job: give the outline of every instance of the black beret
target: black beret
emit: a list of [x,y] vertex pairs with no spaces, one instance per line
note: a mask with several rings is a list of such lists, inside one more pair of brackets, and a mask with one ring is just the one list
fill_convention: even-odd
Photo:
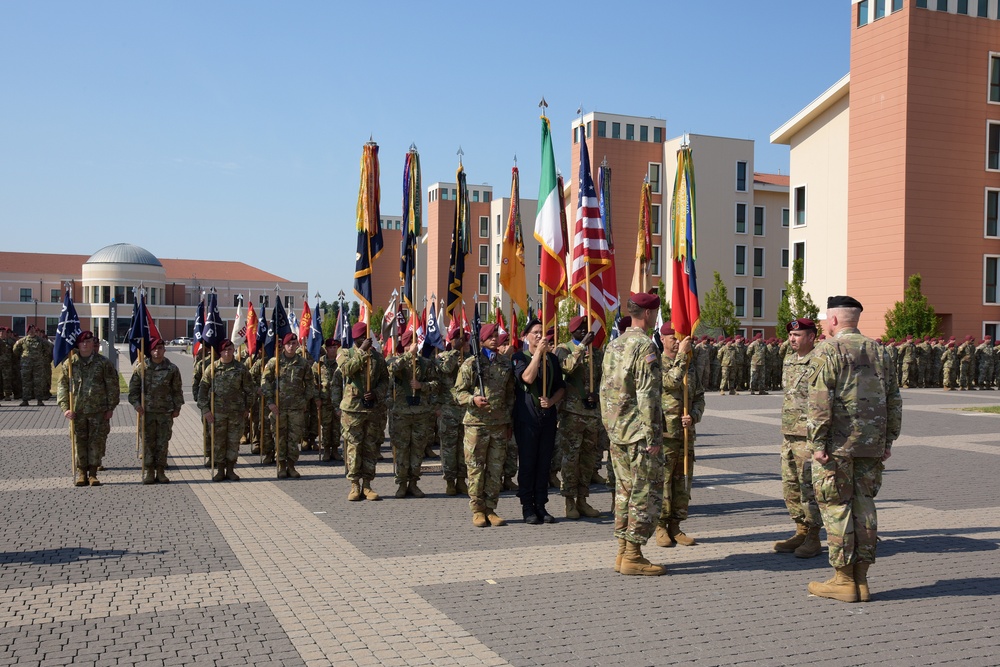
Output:
[[834,296],[828,297],[827,306],[828,309],[835,308],[856,308],[860,311],[863,311],[863,305],[851,296]]

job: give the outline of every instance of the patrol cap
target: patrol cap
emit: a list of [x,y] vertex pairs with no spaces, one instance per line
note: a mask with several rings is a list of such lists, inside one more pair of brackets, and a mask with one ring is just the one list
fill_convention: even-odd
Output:
[[587,318],[579,315],[572,318],[569,323],[568,329],[571,333],[582,327],[586,327],[587,323]]
[[496,324],[492,323],[483,324],[480,330],[479,338],[481,342],[486,340],[493,336],[497,334],[497,328]]
[[631,293],[629,300],[638,307],[649,310],[655,309],[660,307],[660,299],[658,295],[644,292],[637,293]]
[[353,339],[357,339],[362,338],[367,336],[367,327],[366,323],[360,321],[353,325],[351,330]]
[[844,295],[839,296],[832,296],[828,297],[827,305],[827,309],[838,308],[856,308],[860,311],[863,311],[863,307],[861,303],[852,297]]
[[294,333],[286,333],[282,340],[282,345],[285,345],[291,342],[297,341],[297,337]]
[[230,340],[227,339],[222,341],[219,345],[219,351],[221,352],[228,348],[234,348],[234,343]]
[[786,324],[786,331],[790,332],[798,330],[811,330],[815,332],[818,330],[814,321],[808,318],[799,318]]
[[92,332],[88,330],[84,330],[77,336],[76,340],[76,344],[78,345],[83,342],[94,339],[94,336]]
[[660,328],[659,332],[661,336],[667,336],[674,335],[675,331],[672,327],[670,323],[664,323]]
[[149,350],[153,350],[158,346],[164,346],[164,343],[162,339],[154,336],[150,338]]

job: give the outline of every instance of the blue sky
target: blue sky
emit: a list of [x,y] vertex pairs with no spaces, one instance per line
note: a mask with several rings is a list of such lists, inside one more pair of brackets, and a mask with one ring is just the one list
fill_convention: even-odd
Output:
[[[403,158],[412,141],[420,149],[424,184],[454,180],[459,145],[470,183],[490,183],[498,195],[507,196],[512,158],[517,153],[523,197],[536,197],[539,165],[538,99],[545,95],[554,128],[556,161],[568,177],[570,124],[578,109],[665,118],[669,138],[686,132],[755,139],[757,170],[788,173],[788,147],[768,145],[770,133],[849,70],[850,0],[791,2],[732,0],[674,2],[414,3],[268,2],[0,2],[0,249],[88,254],[105,245],[123,241],[139,244],[159,256],[244,261],[292,280],[305,280],[330,301],[341,288],[349,294],[353,279],[355,210],[362,145],[372,136],[380,145],[383,214],[400,214]],[[376,264],[376,271],[399,271],[389,251]]]

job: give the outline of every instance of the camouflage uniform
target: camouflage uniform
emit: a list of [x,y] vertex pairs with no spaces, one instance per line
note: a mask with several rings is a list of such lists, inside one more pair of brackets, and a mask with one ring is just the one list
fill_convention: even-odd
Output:
[[[203,344],[193,364],[192,387],[192,393],[195,404],[200,399],[200,386],[202,377],[205,370],[211,362],[211,354],[210,349]],[[207,424],[202,420],[203,432],[203,449],[204,463],[206,467],[210,467],[211,447],[211,434]]]
[[322,461],[340,460],[341,419],[338,413],[343,396],[343,378],[335,359],[328,359],[325,354],[313,366],[314,377],[317,383],[318,395],[322,402],[319,417],[319,428],[321,432],[321,443],[323,448],[321,457]]
[[735,343],[729,342],[719,348],[719,357],[721,370],[720,387],[720,394],[735,394],[736,392],[738,377],[738,371],[736,365],[736,360]]
[[874,501],[881,485],[884,466],[881,458],[899,435],[902,415],[902,402],[889,359],[883,348],[854,328],[847,328],[821,343],[814,351],[820,363],[810,382],[807,419],[808,445],[811,452],[825,451],[830,459],[824,464],[814,461],[812,470],[815,495],[827,533],[830,564],[836,568],[844,567],[857,561],[871,563],[875,561],[877,537],[877,516]]
[[474,396],[479,394],[479,381],[476,376],[476,360],[473,356],[465,360],[459,370],[452,394],[456,402],[465,408],[465,415],[463,419],[465,459],[469,477],[470,508],[472,512],[488,513],[496,509],[502,484],[503,468],[508,442],[514,403],[514,375],[510,358],[495,352],[491,359],[484,350],[480,353],[479,363],[486,398],[490,405],[484,408],[478,407],[473,402]]
[[662,505],[664,469],[663,434],[663,419],[660,393],[662,384],[660,355],[649,336],[639,327],[629,327],[622,335],[610,342],[605,352],[600,398],[602,416],[611,444],[610,448],[616,481],[615,510],[615,537],[640,545],[645,544],[654,531]]
[[[229,473],[239,457],[240,439],[243,433],[245,420],[252,406],[256,401],[258,385],[254,384],[252,376],[245,366],[234,359],[227,364],[220,359],[204,373],[201,381],[198,405],[203,416],[211,411],[215,420],[209,429],[214,430],[214,464],[221,469],[225,467]],[[285,389],[282,385],[282,399],[285,399]],[[285,375],[282,367],[283,383]]]
[[439,387],[438,403],[440,407],[440,415],[438,419],[438,429],[440,440],[440,455],[445,482],[457,483],[460,479],[464,482],[467,476],[464,452],[464,427],[462,423],[465,413],[465,408],[458,404],[451,391],[455,384],[462,361],[462,352],[457,349],[438,354],[436,361],[438,367]]
[[751,394],[756,393],[765,394],[766,370],[766,356],[767,358],[766,346],[762,339],[757,338],[750,345],[747,350],[747,355],[750,364],[749,387]]
[[993,348],[992,341],[985,341],[975,348],[975,362],[977,371],[976,380],[976,387],[981,390],[992,389],[994,368],[993,367]]
[[707,341],[699,341],[693,348],[694,361],[695,371],[703,388],[707,387],[709,382],[710,369],[709,364],[710,362]]
[[967,390],[972,386],[972,382],[974,378],[973,365],[975,354],[975,348],[971,341],[966,340],[958,347],[957,352],[959,363],[959,378],[958,382],[960,390]]
[[956,368],[958,364],[958,356],[954,345],[949,344],[942,353],[942,382],[944,389],[953,390],[956,383]]
[[[71,425],[76,443],[76,467],[84,475],[88,473],[95,478],[105,445],[105,441],[109,432],[106,414],[113,411],[120,401],[120,389],[117,372],[111,362],[95,352],[85,359],[74,353],[64,362],[57,393],[58,404],[64,412],[70,409],[70,373],[72,377],[72,390],[74,418]],[[72,372],[68,371],[67,365],[72,365]]]
[[[414,484],[419,480],[425,448],[434,440],[434,398],[439,385],[435,362],[418,354],[408,351],[392,358],[388,363],[388,371],[393,384],[392,421],[389,429],[395,465],[395,484],[400,485]],[[415,392],[411,389],[410,383],[414,376],[414,364],[416,380],[422,384],[421,389]]]
[[153,471],[161,471],[166,467],[169,443],[172,433],[174,413],[179,412],[184,403],[183,384],[179,368],[165,357],[158,365],[148,357],[135,365],[129,384],[128,401],[135,408],[143,407],[145,413],[142,417],[144,450],[143,455],[143,468],[149,475]]
[[917,360],[920,386],[925,388],[932,387],[934,383],[932,375],[933,361],[933,351],[928,340],[926,339],[916,346],[918,351]]
[[8,400],[14,397],[14,386],[13,379],[14,371],[12,346],[13,348],[13,343],[6,338],[6,332],[0,332],[0,382],[2,382],[2,386],[0,386],[0,397]]
[[306,428],[307,411],[313,407],[316,391],[310,364],[302,357],[298,355],[287,356],[279,350],[280,362],[278,357],[270,359],[265,366],[261,383],[267,406],[276,405],[278,409],[278,415],[271,414],[272,428],[275,436],[279,473],[285,463],[293,468],[299,458],[299,450]]
[[709,342],[711,370],[709,383],[705,387],[714,391],[720,389],[721,373],[720,354],[721,350],[721,346],[711,341]]
[[[564,401],[560,404],[559,418],[556,436],[556,449],[561,455],[561,492],[564,497],[586,499],[589,495],[589,484],[593,473],[599,462],[601,433],[603,429],[600,416],[599,402],[588,408],[583,401],[589,392],[590,370],[587,351],[592,347],[578,345],[574,340],[558,346],[555,351],[564,375],[566,391]],[[604,354],[601,349],[593,349],[593,386],[595,394],[600,386]]]
[[46,368],[51,366],[52,356],[52,344],[35,334],[28,334],[14,344],[13,352],[15,356],[20,356],[20,368],[22,395],[22,404],[34,398],[38,401],[42,401],[50,396],[50,384],[46,384],[46,378],[49,377]]
[[817,529],[823,525],[813,488],[812,475],[812,455],[807,442],[807,423],[809,382],[818,362],[814,361],[816,351],[812,350],[804,356],[791,351],[785,358],[783,374],[784,397],[782,406],[781,431],[783,438],[781,450],[781,473],[783,497],[791,518],[797,525]]
[[[663,357],[661,402],[664,420],[663,447],[665,458],[663,502],[657,525],[667,528],[672,537],[679,529],[676,525],[688,518],[690,496],[687,486],[687,477],[693,474],[695,457],[694,450],[696,434],[694,425],[700,422],[705,409],[704,389],[685,355],[678,354],[674,360]],[[684,413],[684,380],[687,375],[687,390],[689,402],[689,414],[694,422],[688,429],[688,465],[685,471],[684,442],[684,429],[681,419]]]
[[272,430],[270,425],[270,421],[267,417],[266,407],[262,405],[263,401],[263,393],[260,387],[266,361],[259,355],[249,368],[253,382],[258,387],[257,394],[251,413],[251,439],[255,444],[255,448],[265,462],[272,463],[275,450]]
[[915,345],[912,340],[907,340],[902,346],[900,350],[900,356],[902,360],[902,386],[908,388],[917,386],[917,374],[919,370],[917,359],[918,353]]
[[[364,352],[357,346],[340,350],[337,358],[338,366],[344,381],[341,405],[341,419],[347,477],[353,482],[369,483],[375,477],[377,460],[384,435],[386,412],[385,396],[390,382],[384,357],[374,347]],[[363,399],[367,385],[375,396],[375,406],[365,407]],[[371,373],[369,386],[366,368],[370,365]]]

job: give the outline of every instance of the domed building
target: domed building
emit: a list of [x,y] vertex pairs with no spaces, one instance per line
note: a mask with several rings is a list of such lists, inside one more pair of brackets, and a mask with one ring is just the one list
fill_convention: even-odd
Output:
[[192,336],[198,304],[204,291],[216,290],[220,314],[231,328],[241,297],[245,306],[252,299],[256,309],[266,308],[268,318],[273,307],[276,284],[285,307],[297,309],[308,295],[308,283],[294,282],[241,262],[158,258],[147,249],[128,243],[116,243],[100,249],[89,256],[63,254],[0,252],[0,325],[10,327],[20,336],[31,324],[45,328],[47,335],[54,337],[65,289],[69,288],[83,328],[92,330],[103,340],[112,332],[111,317],[115,318],[115,342],[123,342],[138,291],[144,290],[148,308],[159,331],[167,339]]

